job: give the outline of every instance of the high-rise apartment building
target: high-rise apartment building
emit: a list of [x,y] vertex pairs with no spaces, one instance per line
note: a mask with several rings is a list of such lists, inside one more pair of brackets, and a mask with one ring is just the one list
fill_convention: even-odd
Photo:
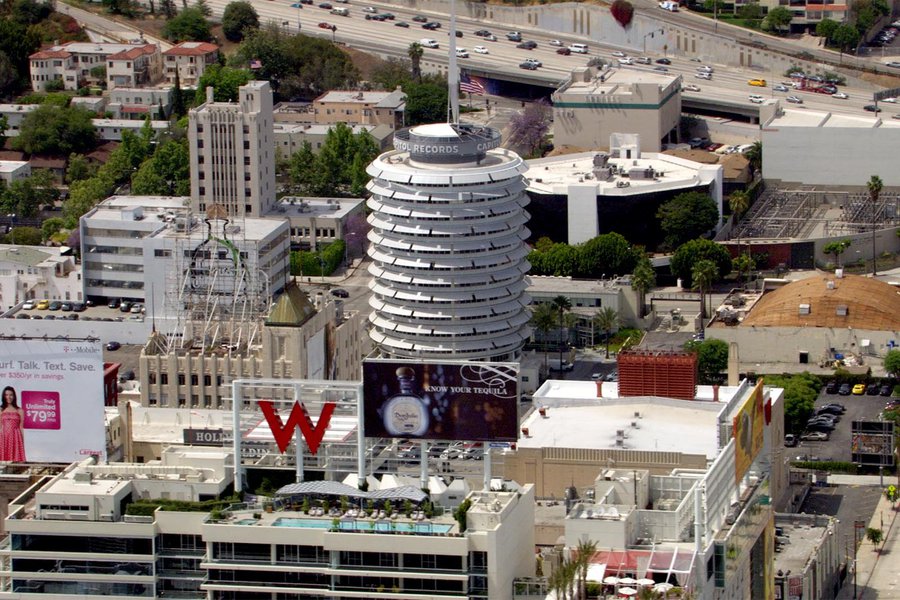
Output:
[[238,102],[214,102],[211,88],[207,88],[207,101],[189,112],[189,135],[191,164],[191,201],[194,212],[204,213],[213,205],[220,205],[228,216],[260,217],[274,204],[276,195],[272,92],[268,82],[252,81],[239,88]]
[[374,276],[370,335],[383,355],[398,358],[502,361],[517,360],[530,332],[525,276],[529,268],[524,240],[528,237],[523,159],[513,152],[500,148],[500,132],[486,127],[446,123],[419,126],[396,132],[393,151],[381,155],[366,169],[373,179],[368,183],[371,232],[370,273]]

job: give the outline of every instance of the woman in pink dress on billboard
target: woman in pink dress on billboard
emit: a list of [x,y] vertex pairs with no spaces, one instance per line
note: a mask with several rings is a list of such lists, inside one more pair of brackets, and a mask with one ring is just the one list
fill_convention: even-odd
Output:
[[24,440],[24,413],[17,403],[16,393],[13,387],[7,385],[2,392],[2,404],[0,404],[0,461],[24,462],[26,460]]

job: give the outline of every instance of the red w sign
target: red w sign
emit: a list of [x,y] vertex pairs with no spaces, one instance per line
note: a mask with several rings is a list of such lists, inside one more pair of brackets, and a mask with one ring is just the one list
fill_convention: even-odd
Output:
[[274,407],[273,402],[261,400],[258,403],[271,430],[277,445],[281,452],[285,452],[293,436],[295,429],[299,427],[309,449],[311,453],[315,455],[327,429],[332,415],[335,409],[335,403],[325,403],[323,407],[317,423],[314,427],[305,406],[298,402],[294,403],[286,424],[283,423],[280,416]]

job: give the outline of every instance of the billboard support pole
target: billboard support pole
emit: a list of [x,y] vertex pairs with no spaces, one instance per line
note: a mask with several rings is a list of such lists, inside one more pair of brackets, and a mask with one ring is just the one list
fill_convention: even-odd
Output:
[[232,384],[232,431],[234,458],[234,486],[235,492],[239,492],[243,490],[243,470],[241,456],[240,406],[242,406],[242,401],[239,384],[241,380],[234,380]]
[[491,456],[489,444],[484,444],[483,450],[484,456],[483,461],[484,465],[483,474],[483,491],[487,492],[490,491],[490,483],[492,478],[491,465]]
[[367,475],[365,465],[365,431],[364,422],[363,387],[361,383],[357,388],[357,415],[358,419],[357,428],[357,472],[358,484],[366,480]]
[[419,440],[420,452],[420,481],[422,490],[428,489],[428,460],[427,456],[428,448],[428,443],[424,440]]
[[295,440],[295,453],[296,457],[295,460],[296,464],[295,477],[295,482],[300,483],[304,481],[304,466],[303,462],[304,458],[303,445],[299,440]]

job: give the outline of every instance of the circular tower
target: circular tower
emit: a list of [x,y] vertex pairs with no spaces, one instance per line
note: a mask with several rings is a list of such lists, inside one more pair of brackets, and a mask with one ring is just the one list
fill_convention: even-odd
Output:
[[516,360],[530,334],[525,275],[530,267],[524,242],[528,236],[523,159],[513,152],[500,148],[500,133],[488,127],[447,123],[418,126],[395,133],[393,150],[378,157],[366,170],[372,178],[368,186],[371,230],[369,234],[372,283],[370,336],[385,357],[416,359],[451,359],[505,361]]

